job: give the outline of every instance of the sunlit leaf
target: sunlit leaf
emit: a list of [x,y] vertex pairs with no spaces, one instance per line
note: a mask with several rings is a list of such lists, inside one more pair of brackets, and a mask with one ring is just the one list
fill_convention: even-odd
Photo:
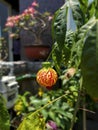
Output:
[[20,125],[17,130],[45,130],[45,122],[44,118],[39,115],[37,114],[39,113],[33,114],[31,113],[29,116],[25,117]]

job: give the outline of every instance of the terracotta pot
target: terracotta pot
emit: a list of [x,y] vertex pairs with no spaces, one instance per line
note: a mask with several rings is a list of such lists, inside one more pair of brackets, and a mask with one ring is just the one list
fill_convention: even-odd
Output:
[[36,44],[32,45],[26,45],[24,46],[24,50],[26,57],[30,60],[45,60],[48,56],[50,52],[50,47],[47,45],[39,45]]

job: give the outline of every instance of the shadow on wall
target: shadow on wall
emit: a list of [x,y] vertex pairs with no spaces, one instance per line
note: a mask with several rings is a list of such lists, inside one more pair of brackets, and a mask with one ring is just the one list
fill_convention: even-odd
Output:
[[[54,13],[57,9],[63,5],[65,0],[46,0],[48,1],[44,0],[37,0],[37,2],[38,2],[40,6],[39,7],[39,11],[43,12],[48,11],[52,13]],[[31,5],[31,3],[35,0],[25,0],[25,3],[24,0],[20,0],[19,3],[20,1],[20,12],[21,12],[29,6]]]

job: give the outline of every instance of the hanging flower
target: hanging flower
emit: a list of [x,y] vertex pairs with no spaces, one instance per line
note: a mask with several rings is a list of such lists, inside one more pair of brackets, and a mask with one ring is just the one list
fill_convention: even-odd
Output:
[[58,77],[57,73],[53,68],[49,67],[44,67],[38,71],[36,79],[38,83],[42,86],[46,87],[47,89],[51,89],[52,86],[56,84]]

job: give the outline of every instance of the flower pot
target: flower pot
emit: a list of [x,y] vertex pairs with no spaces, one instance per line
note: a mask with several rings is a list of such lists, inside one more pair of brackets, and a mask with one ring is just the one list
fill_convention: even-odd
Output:
[[35,44],[33,45],[26,45],[24,46],[24,50],[26,57],[30,60],[43,60],[47,59],[48,56],[50,52],[50,47],[47,45],[39,45]]

